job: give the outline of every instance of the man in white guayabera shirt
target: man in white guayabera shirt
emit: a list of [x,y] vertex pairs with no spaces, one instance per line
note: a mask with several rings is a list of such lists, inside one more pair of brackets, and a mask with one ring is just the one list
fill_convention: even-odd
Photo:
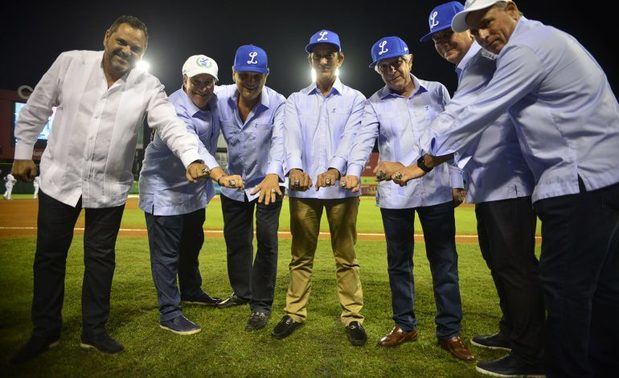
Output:
[[182,161],[189,181],[207,177],[209,173],[198,152],[198,139],[187,132],[184,122],[178,118],[158,79],[148,73],[133,69],[147,47],[147,28],[138,18],[122,15],[106,30],[103,42],[104,51],[71,51],[62,53],[42,78],[22,110],[15,129],[16,144],[13,174],[21,180],[31,182],[37,174],[32,154],[37,137],[47,121],[53,106],[58,108],[47,147],[41,159],[41,180],[39,198],[37,244],[34,266],[34,288],[32,308],[33,335],[12,359],[12,363],[21,363],[35,357],[58,343],[62,326],[61,315],[67,254],[73,235],[73,228],[82,208],[85,208],[84,259],[85,268],[82,295],[83,327],[80,346],[111,354],[123,351],[122,345],[109,336],[105,328],[109,313],[111,285],[115,264],[115,244],[125,203],[133,181],[132,167],[138,130],[145,117],[150,125]]
[[619,368],[617,341],[619,335],[619,195],[619,104],[602,69],[588,51],[571,35],[523,16],[513,1],[468,0],[463,11],[453,17],[452,28],[457,32],[469,29],[482,47],[497,55],[496,70],[490,81],[470,104],[449,105],[433,124],[435,136],[431,144],[431,155],[425,155],[401,172],[401,183],[420,176],[450,153],[465,151],[494,120],[507,111],[514,122],[525,159],[534,176],[536,183],[532,196],[535,210],[542,222],[542,250],[540,258],[540,276],[547,313],[545,354],[547,374],[551,376],[594,376],[616,375]]

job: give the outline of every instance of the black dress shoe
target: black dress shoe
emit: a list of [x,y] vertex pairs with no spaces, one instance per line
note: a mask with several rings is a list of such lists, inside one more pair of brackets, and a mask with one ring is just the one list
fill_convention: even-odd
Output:
[[98,335],[87,337],[82,335],[81,340],[80,347],[87,349],[94,349],[102,353],[109,354],[115,354],[123,351],[124,347],[105,332]]
[[506,377],[545,377],[545,371],[541,363],[539,364],[529,364],[524,362],[509,354],[497,360],[487,360],[478,362],[476,369],[480,373],[493,376]]
[[295,322],[289,315],[285,315],[280,321],[274,328],[272,332],[272,336],[277,339],[282,339],[292,334],[295,330],[304,324],[300,322]]
[[59,342],[59,336],[49,337],[33,335],[31,337],[10,360],[10,364],[21,364],[26,362],[32,359],[45,352],[51,348],[56,346]]
[[511,344],[508,338],[497,332],[496,334],[488,336],[473,336],[471,340],[471,344],[475,346],[489,349],[498,350],[511,351]]
[[360,346],[364,345],[367,341],[367,335],[364,329],[361,324],[357,321],[353,321],[346,327],[346,331],[349,342],[354,346]]
[[180,300],[186,304],[192,304],[208,306],[216,306],[223,300],[220,298],[215,298],[210,296],[206,293],[202,293],[195,297],[184,297]]
[[219,302],[216,306],[219,308],[227,308],[235,306],[243,305],[249,303],[249,300],[240,298],[235,294],[233,293],[230,297]]
[[264,328],[267,324],[270,315],[265,312],[261,311],[253,311],[245,327],[245,331],[252,331]]

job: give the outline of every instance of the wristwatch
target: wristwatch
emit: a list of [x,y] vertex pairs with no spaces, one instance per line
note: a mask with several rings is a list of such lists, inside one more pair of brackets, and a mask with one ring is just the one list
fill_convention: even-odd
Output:
[[425,164],[424,155],[422,155],[417,161],[417,166],[422,170],[427,173],[431,171],[433,168],[434,167],[429,167]]

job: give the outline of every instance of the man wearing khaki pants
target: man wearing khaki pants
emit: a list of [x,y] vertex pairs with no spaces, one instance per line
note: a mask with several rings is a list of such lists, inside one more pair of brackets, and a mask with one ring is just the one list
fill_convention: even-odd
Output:
[[311,277],[322,213],[325,208],[329,224],[332,247],[336,262],[337,290],[342,309],[341,319],[351,344],[357,346],[365,344],[367,337],[362,325],[363,317],[360,313],[363,306],[363,296],[354,246],[356,242],[356,221],[359,203],[358,193],[350,192],[336,185],[342,173],[346,171],[346,160],[355,130],[361,122],[365,97],[359,92],[341,83],[336,74],[345,57],[341,52],[339,36],[332,31],[322,30],[312,36],[306,48],[310,65],[316,74],[316,82],[289,97],[286,104],[285,113],[286,162],[289,181],[292,243],[292,259],[289,266],[291,278],[286,298],[285,315],[273,330],[273,337],[280,339],[286,337],[304,323],[307,315],[306,308],[311,288]]

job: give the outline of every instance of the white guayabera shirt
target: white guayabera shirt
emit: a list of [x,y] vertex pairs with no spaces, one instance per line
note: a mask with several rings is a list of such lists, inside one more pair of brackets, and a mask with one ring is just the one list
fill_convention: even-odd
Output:
[[100,208],[120,206],[125,202],[134,179],[131,169],[134,157],[138,129],[146,116],[150,127],[157,129],[159,135],[186,167],[192,162],[200,159],[197,138],[186,131],[184,122],[177,117],[174,108],[168,100],[163,87],[157,78],[145,72],[132,70],[108,88],[102,65],[103,51],[70,51],[61,54],[42,78],[19,115],[15,131],[16,142],[15,159],[31,159],[37,137],[55,106],[57,110],[47,146],[41,160],[41,190],[52,198],[71,206],[76,206],[81,196],[83,208]]

